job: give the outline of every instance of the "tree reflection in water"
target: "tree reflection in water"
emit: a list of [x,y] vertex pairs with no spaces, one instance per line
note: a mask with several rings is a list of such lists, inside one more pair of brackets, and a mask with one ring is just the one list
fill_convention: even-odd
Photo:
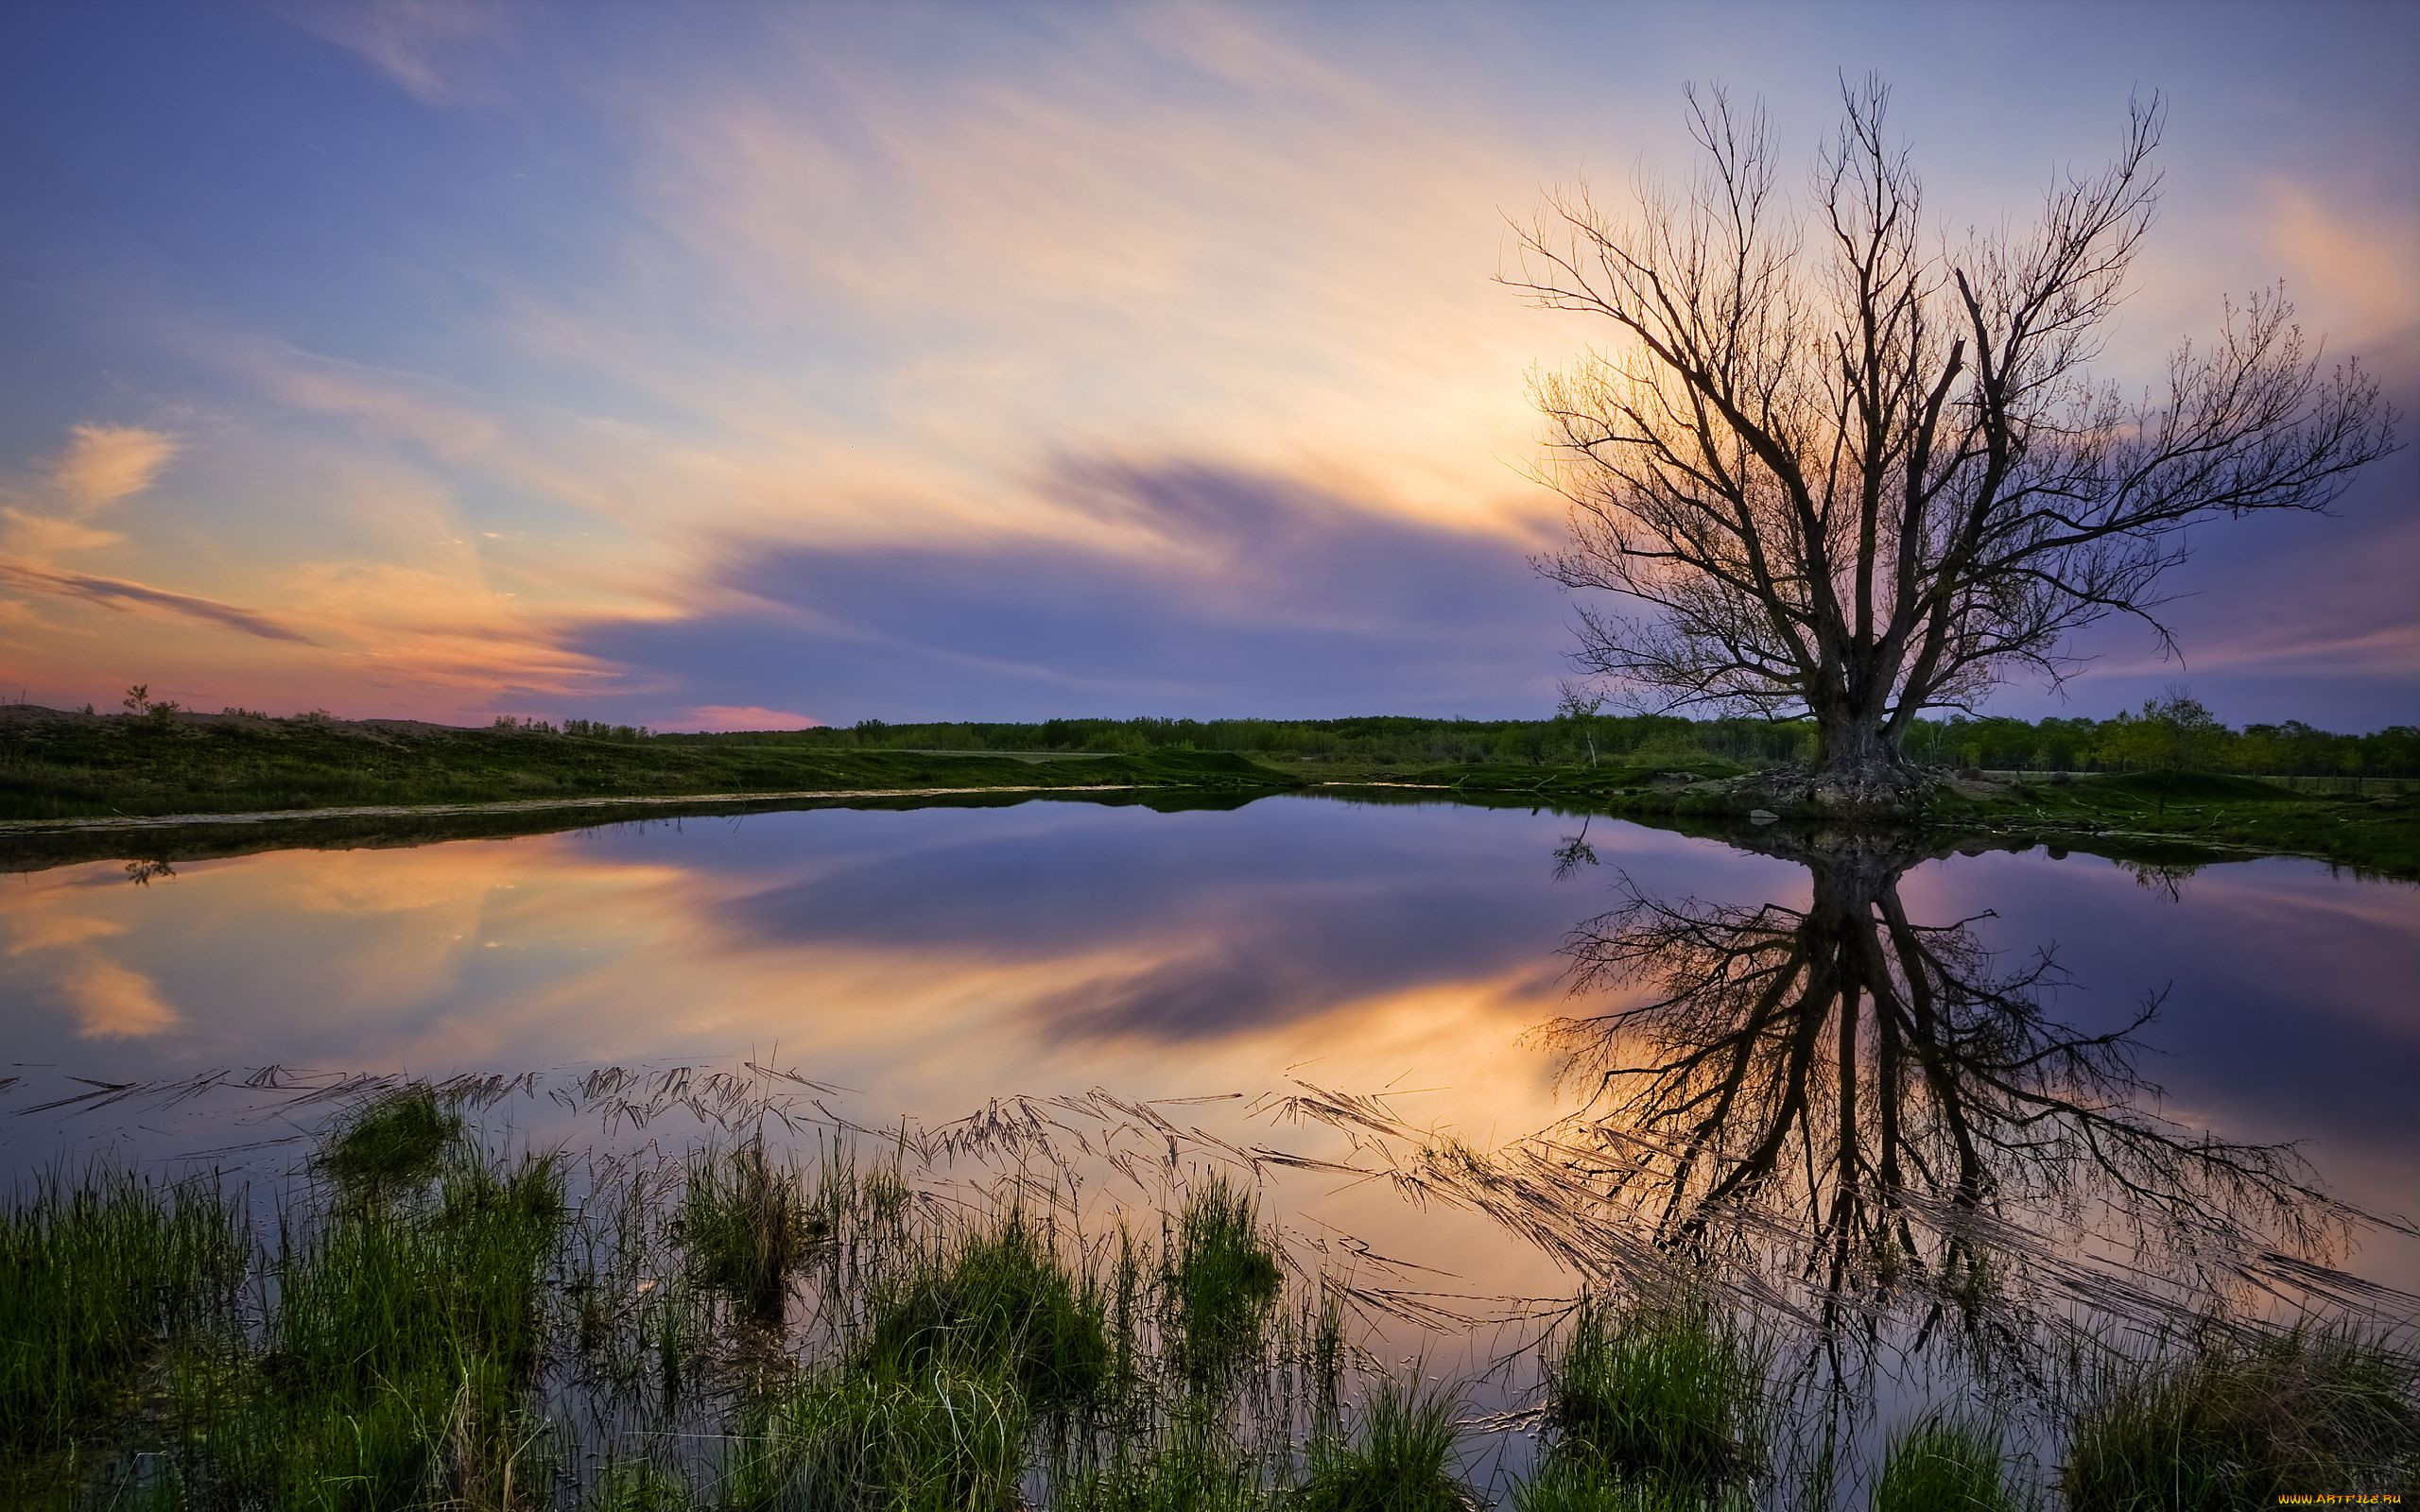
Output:
[[[1575,996],[1616,1005],[1533,1031],[1578,1098],[1571,1113],[1532,1138],[1484,1153],[1402,1125],[1392,1177],[1413,1194],[1477,1208],[1545,1248],[1591,1282],[1637,1285],[1687,1269],[1806,1326],[1807,1381],[1845,1389],[1874,1367],[1940,1344],[1986,1375],[2042,1389],[2087,1351],[2076,1348],[2219,1318],[2244,1320],[2261,1307],[2392,1318],[2413,1300],[2331,1268],[2355,1228],[2378,1221],[2330,1199],[2290,1145],[2238,1143],[2169,1121],[2138,1064],[2157,997],[2099,1033],[2064,1021],[2054,1009],[2066,979],[2050,953],[1997,954],[1979,928],[1992,915],[1918,923],[1901,895],[1901,877],[1930,852],[1876,833],[1803,835],[1764,831],[1753,844],[1807,868],[1806,905],[1668,901],[1622,881],[1618,906],[1574,928],[1565,943]],[[1555,851],[1558,876],[1593,862],[1583,833]],[[1352,1119],[1365,1133],[1376,1125],[1366,1105]]]
[[[1618,1159],[1602,1171],[1605,1194],[1651,1217],[1659,1242],[1715,1257],[1774,1233],[1772,1218],[1788,1216],[1800,1277],[1817,1283],[1825,1304],[1909,1286],[1972,1306],[2011,1258],[2067,1267],[2059,1279],[2074,1287],[2076,1254],[2006,1255],[2007,1249],[2089,1246],[2135,1269],[2214,1284],[2272,1251],[2325,1254],[2340,1218],[2289,1147],[2235,1143],[2179,1127],[2153,1111],[2159,1091],[2137,1073],[2135,1035],[2157,1012],[2155,998],[2112,1033],[2083,1033],[2049,1014],[2045,1000],[2064,980],[2048,951],[2014,966],[1988,951],[1974,927],[1989,914],[1930,925],[1910,920],[1897,884],[1919,856],[1890,841],[1858,836],[1788,846],[1811,873],[1807,907],[1668,902],[1628,887],[1621,906],[1577,928],[1567,941],[1576,992],[1644,989],[1643,999],[1601,1015],[1558,1021],[1537,1033],[1584,1094],[1578,1119]],[[2089,1290],[2102,1296],[2116,1277],[2098,1275]]]

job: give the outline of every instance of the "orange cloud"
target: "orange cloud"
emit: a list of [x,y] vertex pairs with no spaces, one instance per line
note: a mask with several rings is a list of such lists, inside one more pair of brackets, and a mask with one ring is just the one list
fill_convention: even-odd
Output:
[[55,486],[79,509],[90,510],[148,489],[177,453],[180,443],[167,433],[138,427],[84,423],[72,426],[70,446],[50,469]]
[[71,967],[62,986],[78,1019],[78,1035],[88,1039],[141,1038],[158,1034],[181,1025],[182,1016],[163,997],[149,977],[95,956],[86,956]]

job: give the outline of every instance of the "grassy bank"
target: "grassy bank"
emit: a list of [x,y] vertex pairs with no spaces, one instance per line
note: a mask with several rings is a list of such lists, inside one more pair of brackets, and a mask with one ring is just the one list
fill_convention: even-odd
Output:
[[1946,1402],[1900,1425],[1875,1472],[1843,1484],[1787,1406],[1782,1338],[1706,1292],[1583,1293],[1530,1347],[1525,1412],[1483,1419],[1461,1383],[1371,1351],[1331,1277],[1289,1251],[1249,1187],[1213,1173],[1172,1183],[1166,1206],[1089,1233],[1010,1190],[986,1203],[919,1187],[914,1172],[830,1146],[810,1161],[753,1140],[578,1178],[563,1157],[493,1149],[431,1090],[406,1086],[337,1121],[273,1214],[256,1216],[210,1184],[164,1188],[107,1173],[19,1194],[0,1224],[0,1501],[33,1507],[767,1509],[851,1512],[1450,1512],[1493,1505],[1530,1512],[1746,1512],[1751,1506],[2139,1509],[2248,1504],[2291,1488],[2401,1489],[2420,1464],[2411,1360],[2370,1336],[2315,1331],[2214,1335],[2110,1360],[2066,1411],[2056,1466],[2004,1452],[2002,1425]]
[[[2382,876],[2420,880],[2420,792],[2307,791],[2265,780],[2195,771],[1959,781],[1940,793],[1910,825],[1949,844],[2045,845],[2158,865],[2194,865],[2260,854],[2306,855]],[[1738,802],[1723,786],[1742,769],[1716,760],[1703,759],[1671,767],[1535,767],[1505,765],[1432,767],[1364,776],[1373,793],[1435,791],[1465,800],[1542,804],[1693,828],[1737,825]]]
[[271,719],[247,715],[92,716],[17,707],[0,709],[0,821],[616,798],[653,799],[709,794],[1130,785],[1227,791],[1284,788],[1297,780],[1230,753],[1171,751],[1028,760],[981,754],[821,748],[775,741],[631,741],[511,729],[470,730],[400,722]]
[[[560,829],[562,820],[505,811],[434,817],[445,806],[584,804],[594,822],[679,812],[682,796],[814,793],[843,796],[944,790],[969,795],[1117,789],[1107,799],[1215,807],[1293,790],[1444,797],[1471,802],[1541,804],[1705,830],[1744,822],[1725,784],[1750,769],[1720,757],[1679,753],[1646,764],[1555,765],[1489,761],[1417,765],[1329,761],[1274,765],[1230,752],[1160,748],[1138,754],[1018,754],[861,748],[780,737],[631,740],[532,730],[237,716],[106,717],[0,708],[0,823],[281,811],[396,810],[325,821],[337,844],[406,843],[441,834]],[[2420,792],[2307,791],[2258,779],[2190,771],[1964,780],[1938,794],[1918,823],[1949,840],[2053,845],[2169,866],[2270,852],[2312,856],[2386,876],[2420,878]],[[258,838],[147,831],[146,846],[171,861],[261,848]],[[13,866],[56,864],[57,846],[19,834],[0,840]],[[294,830],[275,843],[314,843]]]

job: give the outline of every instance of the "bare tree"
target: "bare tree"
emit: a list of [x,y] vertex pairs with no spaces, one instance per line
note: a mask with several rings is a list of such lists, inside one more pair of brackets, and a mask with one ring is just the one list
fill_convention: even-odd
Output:
[[1737,114],[1721,93],[1688,94],[1689,125],[1706,163],[1685,200],[1645,190],[1631,214],[1613,215],[1582,191],[1549,198],[1503,279],[1543,307],[1602,317],[1620,339],[1575,368],[1533,380],[1550,439],[1547,476],[1570,501],[1568,545],[1538,565],[1566,589],[1610,591],[1613,606],[1581,605],[1579,663],[1670,709],[1695,705],[1815,719],[1820,736],[1806,796],[1838,811],[1897,807],[1924,782],[1901,755],[1906,730],[1923,708],[1967,708],[2010,671],[2031,669],[2056,682],[2073,671],[2070,634],[2114,612],[2141,618],[2168,646],[2156,581],[2185,556],[2184,528],[2213,516],[2325,507],[2359,467],[2393,449],[2394,412],[2353,361],[2325,371],[2279,290],[2228,307],[2216,340],[2175,350],[2162,385],[2133,399],[2090,371],[2156,206],[2161,105],[2135,105],[2118,157],[2100,174],[2055,181],[2034,229],[1935,244],[1906,151],[1885,135],[1886,88],[1843,85],[1843,122],[1816,160],[1807,211],[1784,197],[1775,140],[1761,110]]

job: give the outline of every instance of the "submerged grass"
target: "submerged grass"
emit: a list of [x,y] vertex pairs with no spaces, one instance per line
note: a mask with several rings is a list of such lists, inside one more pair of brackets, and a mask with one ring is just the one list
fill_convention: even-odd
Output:
[[2060,1486],[2073,1512],[2171,1512],[2274,1503],[2279,1492],[2403,1492],[2420,1486],[2420,1402],[2414,1402],[2414,1362],[2377,1337],[2341,1329],[2302,1328],[2280,1335],[2207,1341],[2180,1355],[2160,1355],[2120,1364],[2111,1370],[2075,1422]]

